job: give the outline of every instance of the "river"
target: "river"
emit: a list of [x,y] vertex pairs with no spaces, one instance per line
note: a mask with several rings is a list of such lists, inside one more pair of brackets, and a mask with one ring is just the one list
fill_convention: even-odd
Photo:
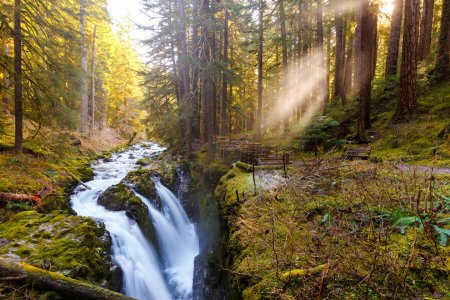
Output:
[[[96,202],[102,191],[113,185],[118,184],[130,171],[140,169],[136,164],[137,160],[158,152],[162,152],[164,148],[153,142],[147,142],[148,147],[141,147],[141,143],[132,146],[125,152],[113,154],[110,159],[91,166],[96,174],[94,180],[85,183],[93,189],[77,188],[71,199],[72,207],[79,215],[89,217],[104,222],[106,228],[110,233],[112,241],[111,255],[113,262],[119,265],[123,271],[123,294],[138,299],[155,300],[178,299],[188,300],[192,298],[192,288],[194,265],[194,259],[199,253],[199,240],[193,223],[187,216],[185,211],[180,203],[180,199],[160,183],[156,182],[156,188],[162,204],[161,211],[152,206],[152,202],[143,196],[136,194],[146,204],[156,232],[161,253],[159,258],[153,247],[146,239],[135,221],[127,217],[123,211],[117,212],[109,211]],[[179,175],[182,182],[183,179],[182,171]]]

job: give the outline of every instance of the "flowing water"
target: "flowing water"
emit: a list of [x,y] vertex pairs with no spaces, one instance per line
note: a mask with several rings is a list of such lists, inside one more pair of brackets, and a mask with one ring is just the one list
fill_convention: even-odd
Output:
[[[124,212],[112,212],[97,204],[97,200],[100,193],[112,185],[118,184],[130,171],[138,169],[135,163],[139,159],[165,149],[154,143],[147,143],[151,148],[141,148],[140,144],[133,146],[129,151],[118,154],[113,154],[110,162],[102,162],[92,167],[96,175],[94,179],[86,184],[93,189],[89,190],[77,189],[71,199],[73,208],[78,215],[85,216],[104,222],[106,229],[110,232],[112,240],[112,260],[122,268],[124,277],[123,284],[123,292],[127,295],[137,299],[155,300],[176,299],[187,300],[192,298],[192,286],[195,257],[199,254],[199,244],[194,224],[190,221],[176,196],[159,182],[156,183],[157,192],[161,200],[161,211],[154,208],[150,201],[141,195],[137,194],[148,207],[150,216],[154,225],[161,251],[161,259],[156,253],[153,247],[145,238],[136,222],[126,216]],[[180,179],[183,180],[181,172]]]

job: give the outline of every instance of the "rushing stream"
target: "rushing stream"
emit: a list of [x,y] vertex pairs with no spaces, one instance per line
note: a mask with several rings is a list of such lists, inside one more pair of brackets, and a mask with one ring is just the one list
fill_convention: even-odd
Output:
[[[156,183],[156,188],[162,204],[161,212],[154,208],[150,201],[141,195],[137,194],[148,207],[150,216],[154,225],[161,251],[161,259],[159,259],[153,247],[146,239],[135,221],[127,217],[123,211],[117,212],[109,211],[97,203],[100,192],[105,190],[112,185],[118,184],[130,171],[139,169],[135,163],[139,159],[164,149],[155,143],[147,143],[152,147],[146,148],[135,145],[126,152],[118,154],[113,154],[110,162],[102,162],[92,167],[96,175],[94,180],[87,183],[92,189],[88,190],[78,189],[71,199],[73,208],[78,215],[85,216],[104,222],[106,228],[110,233],[112,240],[112,260],[123,269],[123,293],[134,298],[150,300],[179,299],[187,300],[192,298],[192,286],[195,257],[199,254],[199,244],[194,224],[190,221],[176,196],[159,182]],[[183,180],[183,174],[179,173],[181,180]]]

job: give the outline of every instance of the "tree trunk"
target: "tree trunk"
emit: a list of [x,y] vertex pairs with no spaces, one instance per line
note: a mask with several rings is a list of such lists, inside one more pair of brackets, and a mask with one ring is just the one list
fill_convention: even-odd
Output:
[[209,35],[208,20],[209,0],[203,0],[203,11],[204,15],[203,32],[203,45],[202,49],[204,49],[204,68],[206,69],[204,82],[205,82],[202,95],[203,97],[202,101],[204,106],[203,117],[204,115],[203,121],[205,125],[203,127],[206,132],[206,140],[208,143],[208,158],[213,161],[214,157],[213,134],[212,112],[211,97],[211,83],[209,67],[210,55],[211,50],[209,46]]
[[419,55],[418,60],[420,61],[425,59],[430,52],[431,38],[434,8],[434,0],[424,0],[423,5],[423,9],[421,25],[420,30],[419,51]]
[[359,74],[361,74],[359,98],[357,133],[359,139],[364,142],[368,140],[365,130],[366,126],[365,124],[366,118],[366,105],[370,103],[371,93],[371,68],[366,65],[372,61],[372,53],[373,31],[370,25],[370,21],[369,0],[362,0],[361,9],[361,62],[359,65],[360,69]]
[[94,130],[95,120],[95,67],[96,47],[96,41],[97,25],[95,25],[94,29],[93,44],[92,53],[91,74],[91,114],[92,130]]
[[[371,14],[372,18],[372,28],[373,32],[372,36],[373,40],[372,45],[372,68],[371,79],[373,82],[375,75],[378,50],[378,14],[374,12],[379,10],[378,9],[378,4],[377,3],[373,9]],[[365,120],[368,121],[370,124],[370,120]]]
[[343,67],[344,63],[342,60],[344,54],[343,51],[344,50],[343,43],[343,27],[342,29],[343,17],[338,6],[337,8],[336,6],[335,15],[336,41],[335,62],[335,84],[334,97],[341,97],[342,103],[344,105],[346,104],[346,100],[343,87]]
[[[288,71],[287,46],[287,42],[285,22],[286,17],[285,16],[284,8],[283,4],[283,0],[280,0],[279,4],[280,20],[281,35],[282,49],[282,53],[283,75],[283,93],[285,93],[286,99],[288,99],[287,94],[288,85],[287,81]],[[287,132],[289,129],[289,115],[288,108],[289,106],[287,102],[281,104],[283,107],[283,114],[282,112],[283,120],[284,132]]]
[[442,16],[441,20],[440,29],[439,40],[437,50],[437,58],[434,71],[436,77],[440,80],[445,80],[448,74],[449,66],[449,50],[448,43],[449,45],[450,11],[450,0],[444,0],[442,8]]
[[395,121],[402,119],[410,119],[412,115],[416,112],[417,108],[416,82],[417,72],[417,61],[418,41],[419,27],[420,5],[420,0],[405,0],[405,13],[404,28],[402,48],[402,59],[400,79],[400,83],[399,98],[397,104],[397,109],[393,119]]
[[108,299],[115,300],[132,300],[133,298],[125,296],[121,294],[86,283],[70,278],[54,272],[46,271],[36,267],[27,264],[16,262],[12,260],[0,257],[0,277],[12,277],[26,282],[30,285],[46,290],[51,290],[64,295],[78,299],[93,300],[104,300]]
[[181,59],[182,77],[183,82],[181,92],[181,96],[184,110],[185,118],[185,125],[186,151],[188,155],[192,152],[192,106],[190,103],[190,96],[189,73],[188,54],[187,47],[187,43],[185,23],[184,17],[185,19],[184,5],[183,0],[178,0],[178,6],[180,22],[181,53],[182,55]]
[[200,129],[199,106],[199,95],[198,78],[199,66],[197,61],[199,58],[198,51],[199,47],[198,24],[198,13],[197,0],[193,0],[193,13],[194,15],[193,20],[192,41],[193,53],[194,61],[192,67],[193,78],[192,87],[192,98],[191,100],[193,108],[192,116],[193,114],[192,129],[192,134],[193,138],[200,138]]
[[357,8],[356,11],[356,17],[357,27],[355,28],[354,53],[354,90],[358,92],[360,88],[361,76],[361,54],[362,24],[361,8]]
[[[4,76],[4,80],[5,94],[2,100],[5,104],[9,106],[12,102],[11,91],[10,92],[11,84],[11,78],[10,73],[6,70],[5,69]],[[7,39],[6,39],[2,41],[2,42],[4,46],[4,53],[7,60],[9,60],[10,56],[10,46],[11,45],[7,44]]]
[[390,36],[387,56],[386,67],[386,76],[391,76],[397,74],[397,66],[398,58],[400,43],[401,29],[402,25],[403,7],[403,0],[395,0],[394,5],[391,22]]
[[259,25],[258,32],[259,36],[258,41],[258,105],[257,128],[258,138],[261,139],[262,135],[261,136],[262,116],[262,107],[263,85],[263,29],[263,24],[264,4],[264,0],[259,0]]
[[[305,74],[305,77],[311,71],[309,62],[308,53],[308,45],[305,43],[303,46],[302,62],[303,74]],[[309,105],[308,104],[307,94],[302,98],[301,107],[301,116],[305,116],[307,110]],[[305,87],[305,89],[308,89],[308,87]]]
[[331,60],[331,38],[330,35],[327,39],[327,66],[325,71],[326,73],[326,100],[325,98],[327,104],[329,102],[330,94],[330,78]]
[[[302,88],[302,68],[304,68],[303,64],[302,53],[302,0],[298,1],[298,10],[299,8],[298,17],[298,42],[297,49],[298,55],[297,53],[298,59],[298,72],[297,79],[298,77],[297,83],[299,87],[300,91]],[[296,120],[298,124],[300,121],[301,115],[300,110],[301,112],[302,99],[303,98],[299,97],[297,107],[297,116]]]
[[[215,79],[216,77],[216,73],[215,71],[213,76],[214,80],[213,85],[212,106],[212,126],[213,133],[214,135],[218,135],[217,118],[217,83]],[[213,59],[215,62],[216,58],[216,33],[214,29],[212,36],[212,51]]]
[[14,68],[15,72],[14,81],[14,85],[15,117],[15,152],[18,156],[22,154],[23,133],[23,129],[22,100],[23,96],[22,95],[22,42],[21,19],[21,0],[15,0],[14,13],[14,52],[15,56],[14,59]]
[[82,103],[82,118],[81,131],[83,134],[86,133],[87,127],[88,105],[87,77],[87,56],[86,52],[85,33],[85,17],[84,4],[84,0],[80,0],[80,21],[81,43],[81,59],[82,79],[81,83]]
[[326,106],[327,104],[326,94],[324,66],[324,60],[323,37],[323,23],[322,2],[321,0],[317,0],[317,13],[318,47],[317,49],[318,53],[317,57],[318,63],[318,69],[317,71],[319,75],[318,84],[318,90],[319,102],[322,108],[322,114],[325,115],[327,114]]
[[[226,136],[227,134],[227,71],[225,70],[223,71],[222,102],[222,127],[221,132],[222,136]],[[224,41],[223,58],[223,62],[225,66],[227,69],[228,57],[228,17],[229,12],[228,11],[228,7],[226,7],[225,9],[225,13],[224,36]],[[231,127],[231,122],[230,125]]]
[[346,95],[351,93],[352,91],[352,73],[353,43],[353,36],[351,32],[348,41],[347,55],[345,69],[344,86]]

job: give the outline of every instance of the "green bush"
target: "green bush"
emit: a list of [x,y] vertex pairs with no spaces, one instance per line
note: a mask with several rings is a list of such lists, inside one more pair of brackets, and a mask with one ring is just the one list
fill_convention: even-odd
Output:
[[332,137],[332,135],[339,123],[330,117],[327,117],[316,114],[308,125],[306,126],[304,131],[299,135],[297,143],[295,147],[299,150],[304,151],[311,151],[318,147],[330,148],[336,145],[341,146],[339,145],[345,144],[345,140],[338,140]]

